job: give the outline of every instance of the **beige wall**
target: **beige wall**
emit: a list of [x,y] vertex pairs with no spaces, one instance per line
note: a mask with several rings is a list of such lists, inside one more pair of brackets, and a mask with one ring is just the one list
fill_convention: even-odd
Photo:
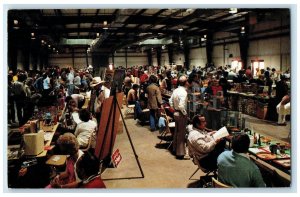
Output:
[[[56,65],[60,67],[60,68],[64,68],[69,66],[73,66],[73,62],[72,55],[70,54],[54,54],[49,56],[49,65]],[[86,68],[86,60],[85,53],[81,54],[76,54],[74,57],[74,68],[78,69],[85,68]],[[88,60],[88,64],[92,64],[92,60],[90,55],[89,54]]]
[[273,66],[276,70],[280,70],[285,71],[286,69],[291,67],[290,45],[290,38],[288,37],[283,37],[279,38],[275,38],[260,40],[250,42],[249,50],[248,63],[250,65],[251,60],[264,60],[265,66],[265,67],[269,67],[273,68]]
[[[127,67],[130,67],[138,65],[146,65],[148,64],[147,55],[144,51],[144,53],[129,53],[128,51],[127,56]],[[125,53],[116,53],[114,57],[114,63],[115,67],[122,66],[124,66],[125,68],[126,64]],[[113,63],[112,58],[110,55],[109,59],[109,63]]]
[[191,49],[190,52],[190,67],[192,68],[193,66],[198,67],[204,67],[207,61],[206,54],[206,50],[204,46],[203,48],[199,48]]
[[[252,41],[250,41],[249,46],[248,55],[249,53],[248,62],[250,66],[251,60],[255,60],[260,59],[265,61],[265,66],[273,67],[277,70],[281,70],[284,71],[291,66],[290,45],[290,38],[287,36],[279,38],[274,38]],[[190,66],[199,66],[203,67],[206,63],[206,51],[205,47],[201,48],[197,48],[191,49],[190,54]],[[231,61],[236,59],[240,61],[240,51],[238,42],[231,44],[226,44],[225,57],[225,64],[231,64]],[[61,67],[65,67],[72,64],[72,58],[71,54],[55,54],[49,56],[49,65],[58,65]],[[128,53],[127,63],[128,67],[135,65],[148,65],[147,55],[144,51],[144,53]],[[212,57],[213,55],[213,61],[216,66],[224,66],[224,50],[223,45],[214,46]],[[85,55],[84,53],[80,54],[77,54],[74,60],[75,62],[75,67],[80,68],[81,66],[85,66],[86,62]],[[114,60],[115,66],[125,66],[125,53],[116,53]],[[183,53],[174,51],[173,57],[174,63],[182,66],[185,60]],[[169,60],[167,51],[163,51],[161,59],[161,65],[169,65]],[[18,55],[18,68],[22,68],[23,66],[21,62],[22,54],[19,50]],[[157,65],[156,53],[152,54],[153,65]],[[89,64],[92,63],[90,55],[89,57]],[[229,54],[233,54],[233,58],[229,58]],[[110,57],[108,62],[112,63],[112,58]]]

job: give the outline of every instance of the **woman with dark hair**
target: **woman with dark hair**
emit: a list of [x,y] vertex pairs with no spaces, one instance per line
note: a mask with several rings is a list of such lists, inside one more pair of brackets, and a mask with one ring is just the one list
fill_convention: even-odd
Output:
[[76,173],[77,171],[78,177],[83,181],[81,182],[80,182],[78,186],[81,188],[106,188],[106,187],[100,176],[99,168],[100,164],[100,163],[97,157],[93,154],[89,152],[87,152],[78,160],[76,168]]

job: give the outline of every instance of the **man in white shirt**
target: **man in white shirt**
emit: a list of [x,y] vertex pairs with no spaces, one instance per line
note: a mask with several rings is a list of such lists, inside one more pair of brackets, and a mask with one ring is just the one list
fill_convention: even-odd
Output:
[[76,137],[79,144],[79,146],[83,148],[88,146],[90,138],[94,136],[95,136],[97,128],[97,123],[89,119],[91,118],[90,113],[87,109],[83,109],[79,111],[79,117],[82,122],[78,123],[76,129],[74,133]]
[[193,160],[194,164],[198,165],[203,171],[208,170],[213,170],[217,169],[217,159],[220,154],[224,151],[225,144],[225,140],[221,139],[215,140],[212,135],[216,132],[214,131],[207,132],[208,130],[206,127],[206,121],[204,116],[202,115],[196,115],[193,119],[193,125],[188,125],[187,130],[189,132],[187,141],[189,152],[190,157],[194,159]]
[[179,79],[179,87],[174,90],[169,100],[170,106],[174,108],[175,110],[174,116],[175,122],[175,130],[173,138],[173,150],[175,153],[177,158],[182,160],[185,154],[185,141],[186,127],[188,118],[186,109],[187,103],[187,89],[189,85],[188,81],[186,76],[181,76]]
[[101,88],[103,91],[104,97],[105,99],[110,97],[111,86],[110,81],[105,81],[102,87]]
[[51,90],[50,78],[49,78],[47,73],[44,73],[43,76],[43,96],[46,97],[50,95],[48,94],[52,91]]
[[68,101],[73,99],[75,103],[75,106],[79,109],[81,109],[85,102],[85,97],[83,95],[79,94],[72,94],[71,96],[67,96],[65,100],[67,104],[68,102],[70,102]]
[[81,79],[79,75],[79,73],[75,73],[75,77],[73,81],[74,85],[78,87],[79,89],[81,85]]
[[69,96],[73,94],[75,86],[74,83],[74,70],[71,68],[70,67],[68,71],[69,73],[67,75],[67,90],[68,90],[67,92]]
[[78,108],[81,109],[85,102],[85,97],[83,95],[79,94],[73,94],[71,95],[72,99],[74,99]]

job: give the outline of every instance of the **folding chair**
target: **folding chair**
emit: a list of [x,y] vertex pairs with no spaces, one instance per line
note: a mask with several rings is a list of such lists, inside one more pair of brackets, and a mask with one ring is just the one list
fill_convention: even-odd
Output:
[[204,173],[206,173],[205,176],[201,176],[200,179],[204,177],[208,177],[212,175],[211,174],[215,177],[217,177],[217,169],[211,170],[206,170],[202,168],[200,168],[198,165],[198,167],[189,178],[189,180],[196,180],[191,178],[201,169]]
[[212,187],[217,188],[230,188],[232,187],[221,182],[213,177],[212,178]]
[[130,105],[128,103],[127,99],[125,99],[126,107],[126,109],[125,114],[128,115],[130,113],[134,113],[135,105],[134,104]]
[[205,173],[207,174],[205,176],[201,176],[200,179],[201,180],[207,180],[208,178],[209,177],[214,176],[212,177],[217,177],[217,169],[206,169],[201,166],[198,159],[197,160],[195,156],[192,156],[192,160],[195,165],[197,165],[197,169],[194,172],[189,178],[189,180],[196,180],[191,178],[201,169],[201,171],[203,171]]
[[56,176],[60,170],[61,169],[65,168],[66,163],[67,155],[52,155],[46,162],[46,164],[50,166],[51,172],[50,178],[52,178]]
[[[164,108],[162,108],[161,115],[165,120],[165,129],[163,131],[160,136],[161,141],[158,143],[161,144],[169,133],[170,134],[171,134],[172,137],[172,133],[170,129],[171,128],[175,128],[175,122],[171,122],[169,121],[173,119],[172,118],[168,116],[167,116],[166,112]],[[173,142],[174,141],[171,141],[167,149],[169,149],[171,146]]]

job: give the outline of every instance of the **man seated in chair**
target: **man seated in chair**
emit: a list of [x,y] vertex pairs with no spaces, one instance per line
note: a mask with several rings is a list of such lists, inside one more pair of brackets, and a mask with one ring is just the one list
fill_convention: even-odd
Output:
[[263,180],[262,176],[258,167],[252,162],[247,154],[249,148],[250,140],[248,134],[240,134],[242,135],[237,135],[233,137],[232,142],[232,149],[234,150],[224,152],[219,156],[217,161],[218,165],[218,179],[223,183],[235,187],[267,187]]
[[207,131],[206,126],[206,121],[204,115],[195,115],[192,121],[193,125],[187,125],[188,137],[188,147],[190,156],[193,160],[194,164],[198,165],[201,170],[205,172],[212,171],[217,169],[217,158],[224,150],[225,144],[225,140],[221,139],[215,140],[212,135],[216,132],[214,131]]
[[133,84],[132,88],[129,90],[127,97],[127,101],[128,105],[135,105],[135,104],[138,99],[138,93],[137,95],[139,86],[138,84]]

